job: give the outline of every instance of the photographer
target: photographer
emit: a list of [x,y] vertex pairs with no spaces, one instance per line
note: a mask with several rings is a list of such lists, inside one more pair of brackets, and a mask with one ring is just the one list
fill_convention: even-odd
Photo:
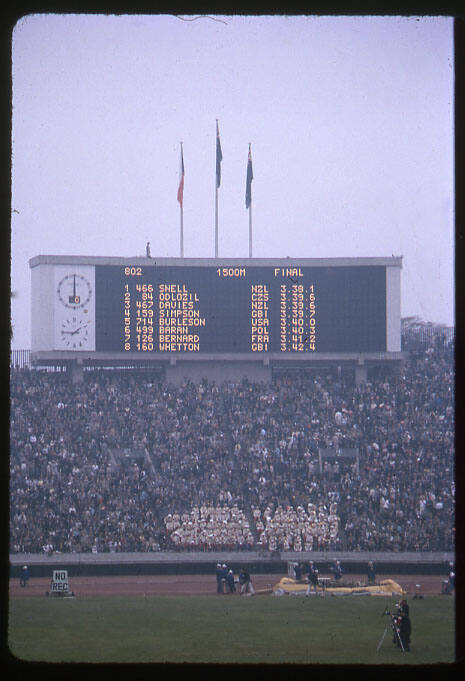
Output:
[[399,602],[395,618],[398,635],[394,637],[394,642],[406,652],[410,652],[411,623],[409,615],[409,607],[407,601],[404,599]]
[[406,599],[402,599],[404,600],[401,600],[397,607],[397,614],[403,616],[409,616],[409,607],[407,602]]

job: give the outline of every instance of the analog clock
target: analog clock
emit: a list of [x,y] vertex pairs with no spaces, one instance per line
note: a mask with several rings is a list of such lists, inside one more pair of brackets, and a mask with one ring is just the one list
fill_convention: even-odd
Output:
[[91,286],[89,282],[83,275],[75,273],[65,275],[58,284],[57,291],[58,299],[65,307],[76,310],[85,306],[89,303],[92,293]]
[[86,346],[89,340],[89,320],[81,315],[71,315],[64,319],[59,330],[59,338],[61,346],[67,349],[76,350],[85,349]]

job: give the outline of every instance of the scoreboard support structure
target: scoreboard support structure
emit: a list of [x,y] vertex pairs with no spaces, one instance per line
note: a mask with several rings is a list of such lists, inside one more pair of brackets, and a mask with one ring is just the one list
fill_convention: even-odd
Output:
[[178,358],[174,361],[167,359],[152,360],[148,358],[143,362],[128,358],[101,356],[84,357],[77,359],[64,356],[60,353],[36,352],[31,359],[35,367],[59,366],[68,372],[73,383],[83,382],[84,371],[89,368],[145,369],[167,384],[180,385],[187,380],[197,384],[205,379],[219,383],[226,381],[236,382],[245,378],[250,381],[267,383],[271,382],[274,376],[284,372],[306,373],[335,372],[346,371],[352,373],[356,385],[360,385],[368,380],[369,369],[384,367],[392,374],[399,374],[406,360],[407,353],[401,352],[373,356],[369,354],[355,357],[337,355],[329,357],[302,358],[297,361],[267,358],[260,360],[256,358],[247,361],[236,358],[228,359],[209,356],[202,358]]
[[266,382],[278,371],[351,370],[357,384],[366,381],[369,368],[382,366],[399,369],[407,356],[401,352],[400,287],[401,257],[382,258],[264,259],[127,258],[41,255],[31,259],[31,359],[35,366],[64,366],[75,383],[81,381],[86,367],[116,367],[145,368],[159,374],[169,383],[179,384],[186,380],[199,381],[205,378],[217,381],[247,379]]

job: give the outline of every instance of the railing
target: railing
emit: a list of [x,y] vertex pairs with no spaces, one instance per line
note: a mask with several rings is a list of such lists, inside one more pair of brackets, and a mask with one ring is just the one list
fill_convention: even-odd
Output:
[[446,347],[455,340],[455,327],[445,327],[441,328],[433,327],[418,327],[402,330],[402,350],[424,350],[433,347]]
[[28,349],[21,349],[17,350],[10,350],[10,368],[23,368],[28,367],[29,369],[31,365],[30,361],[30,357],[31,351]]

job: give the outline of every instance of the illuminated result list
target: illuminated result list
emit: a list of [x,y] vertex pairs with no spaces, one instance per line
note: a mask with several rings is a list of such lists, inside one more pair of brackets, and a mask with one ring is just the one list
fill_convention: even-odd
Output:
[[148,281],[143,268],[127,267],[125,271],[122,318],[124,337],[124,352],[185,352],[192,353],[212,351],[212,345],[220,344],[223,338],[241,352],[270,352],[277,349],[283,352],[315,352],[317,348],[317,298],[315,285],[302,283],[303,276],[300,268],[274,268],[271,279],[266,283],[247,282],[246,268],[216,268],[213,284],[206,289],[186,282]]
[[185,284],[160,284],[155,288],[153,284],[136,284],[132,287],[126,282],[124,296],[125,300],[124,317],[125,342],[124,347],[125,351],[151,352],[155,351],[182,352],[200,352],[200,338],[198,329],[206,326],[206,318],[201,316],[198,306],[199,296],[195,291],[191,291]]
[[290,351],[294,352],[317,351],[317,329],[316,318],[317,308],[315,287],[313,283],[308,286],[299,283],[293,284],[280,284],[280,351],[285,352]]
[[289,356],[316,353],[386,351],[387,328],[386,287],[386,268],[381,266],[326,266],[302,267],[265,265],[224,267],[197,264],[159,265],[154,261],[146,266],[103,265],[95,267],[95,348],[101,352],[124,352],[130,354],[166,354],[223,353],[232,356],[243,354],[276,354]]
[[160,284],[158,288],[158,312],[159,340],[158,347],[159,351],[167,351],[174,352],[179,351],[200,352],[200,336],[198,330],[206,326],[206,318],[201,316],[199,308],[199,296],[195,291],[191,291],[185,284]]

